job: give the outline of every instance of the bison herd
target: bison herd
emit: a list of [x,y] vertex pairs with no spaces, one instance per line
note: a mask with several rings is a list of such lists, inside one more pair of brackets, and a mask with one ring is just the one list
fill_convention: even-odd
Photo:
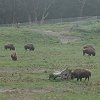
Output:
[[[87,55],[86,54],[90,56],[93,55],[91,56],[95,56],[96,55],[95,48],[91,45],[87,45],[83,46],[83,55]],[[35,48],[33,44],[31,43],[27,43],[29,44],[25,44],[24,47],[25,51],[29,50],[30,51],[34,51]],[[10,50],[15,50],[15,46],[11,43],[7,43],[9,44],[5,44],[4,47],[5,50],[9,49]],[[16,53],[15,53],[11,54],[11,56],[12,60],[16,61],[17,60],[17,56]]]
[[[71,70],[69,76],[70,74],[70,79],[72,79],[76,78],[78,82],[79,79],[81,82],[82,78],[85,78],[85,80],[88,79],[88,81],[91,76],[91,72],[89,70],[83,69],[76,69],[72,71]],[[95,56],[96,55],[95,48],[91,45],[87,45],[83,46],[83,55],[85,55],[92,56],[90,55]],[[25,51],[29,50],[30,51],[34,51],[35,48],[33,44],[31,43],[27,43],[29,44],[25,44],[24,47]],[[13,44],[9,43],[10,44],[5,44],[4,47],[5,50],[9,49],[10,50],[15,50],[15,46]],[[11,59],[14,61],[18,60],[17,59],[17,55],[16,52],[13,52],[11,55]],[[61,75],[55,76],[52,72],[52,74],[49,74],[49,79],[53,78],[54,79],[55,79],[59,76],[59,77],[63,75]],[[65,74],[65,78],[66,76],[68,74]]]
[[[33,44],[31,43],[27,43],[29,44],[25,44],[24,47],[25,51],[29,50],[30,51],[34,51],[35,48]],[[5,44],[4,47],[5,50],[9,50],[7,49],[15,51],[15,46],[11,43],[7,43],[9,44]],[[16,52],[13,52],[11,55],[11,59],[14,61],[18,60],[17,59],[17,55]]]
[[[71,76],[69,76],[71,80],[72,79],[76,78],[78,82],[80,80],[81,82],[82,78],[85,78],[86,81],[88,78],[88,82],[90,77],[91,77],[91,72],[89,70],[83,69],[76,69],[72,71],[71,71],[69,75]],[[95,48],[91,45],[87,45],[83,46],[83,56],[85,55],[92,56],[90,55],[95,56],[96,55]],[[63,76],[59,74],[60,75],[55,75],[55,73],[51,73],[50,75],[49,73],[49,79],[54,79],[54,81],[57,77],[61,77],[62,80],[64,78],[60,76]],[[69,73],[65,73],[64,76],[67,77],[65,76]]]
[[[35,48],[34,47],[32,43],[29,43],[24,45],[24,49],[27,50],[34,51]],[[4,47],[5,50],[9,49],[10,50],[15,50],[15,46],[13,44],[9,43],[10,44],[5,44]]]

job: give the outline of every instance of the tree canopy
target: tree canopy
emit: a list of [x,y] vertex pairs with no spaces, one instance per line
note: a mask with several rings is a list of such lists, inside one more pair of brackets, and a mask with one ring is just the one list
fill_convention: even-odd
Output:
[[0,0],[0,24],[12,23],[25,22],[41,21],[42,22],[46,19],[63,18],[86,16],[98,16],[100,15],[99,11],[100,5],[99,7],[100,3],[100,0]]

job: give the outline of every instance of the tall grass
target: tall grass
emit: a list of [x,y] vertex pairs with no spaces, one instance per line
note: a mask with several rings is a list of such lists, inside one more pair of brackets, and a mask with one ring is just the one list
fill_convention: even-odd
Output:
[[[99,47],[100,34],[92,31],[88,33],[76,31],[70,31],[70,34],[76,35],[81,37],[81,41],[77,43],[62,44],[56,37],[53,37],[42,34],[42,32],[35,32],[32,30],[33,28],[38,29],[51,30],[59,32],[64,31],[68,31],[64,28],[69,25],[65,23],[66,24],[56,25],[51,25],[47,24],[43,26],[38,26],[38,25],[30,27],[23,27],[19,28],[11,27],[0,27],[0,90],[4,91],[6,89],[10,89],[15,90],[14,92],[10,92],[8,91],[4,92],[0,92],[0,96],[1,100],[32,100],[63,100],[99,100],[100,98],[100,76],[99,72],[100,68],[99,64],[100,62],[99,60],[100,56],[100,45]],[[89,69],[92,73],[92,75],[90,81],[86,81],[82,80],[82,82],[78,82],[75,80],[69,80],[71,81],[63,80],[65,81],[60,80],[56,80],[52,81],[48,80],[48,77],[49,73],[54,71],[55,70],[61,70],[67,67],[71,69],[82,68]],[[95,46],[96,50],[96,55],[95,57],[83,56],[82,53],[82,46],[85,44],[92,44]],[[5,50],[4,49],[4,44],[8,42],[12,43],[14,44],[16,48],[16,52],[18,57],[18,61],[12,61],[10,57],[11,52],[13,51]],[[35,50],[30,52],[31,51],[25,51],[23,47],[25,43],[30,43],[30,42],[34,44],[35,48]],[[80,26],[85,28],[83,29],[87,29],[94,30],[90,22],[90,25],[82,25]],[[99,23],[93,24],[99,26]]]

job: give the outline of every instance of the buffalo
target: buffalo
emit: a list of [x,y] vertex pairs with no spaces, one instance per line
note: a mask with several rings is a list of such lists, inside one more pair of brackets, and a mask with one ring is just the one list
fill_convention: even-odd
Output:
[[24,49],[27,50],[34,51],[35,48],[34,47],[32,43],[28,43],[30,44],[25,44]]
[[12,44],[5,44],[4,47],[4,49],[8,50],[7,49],[11,50],[15,50],[15,46]]
[[11,54],[11,59],[14,61],[18,60],[17,59],[17,57],[16,52],[15,52]]
[[85,78],[85,81],[87,78],[89,82],[89,77],[91,77],[91,72],[89,70],[83,69],[76,69],[72,72],[71,73],[71,79],[77,78],[77,82],[79,79],[81,82],[82,78]]
[[89,56],[93,55],[94,57],[96,55],[95,50],[92,48],[87,48],[83,49],[83,55],[88,54]]

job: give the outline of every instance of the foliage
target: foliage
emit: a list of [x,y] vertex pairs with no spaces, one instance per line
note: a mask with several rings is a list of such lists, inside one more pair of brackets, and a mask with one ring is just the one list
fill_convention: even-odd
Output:
[[99,10],[100,8],[100,1],[98,0],[93,1],[95,0],[7,0],[3,1],[5,0],[0,0],[0,24],[4,24],[15,23],[21,22],[19,23],[26,22],[30,22],[30,23],[34,21],[37,22],[41,21],[42,19],[42,21],[46,19],[51,19],[64,18],[86,16],[100,16]]

